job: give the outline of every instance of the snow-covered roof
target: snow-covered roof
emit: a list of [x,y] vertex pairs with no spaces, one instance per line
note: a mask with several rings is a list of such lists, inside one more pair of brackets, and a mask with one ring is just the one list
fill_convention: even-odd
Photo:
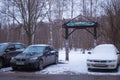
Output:
[[93,51],[95,53],[101,53],[99,54],[103,53],[103,54],[107,53],[111,54],[109,53],[116,53],[117,49],[113,44],[103,44],[96,46]]
[[47,44],[32,44],[34,45],[29,45],[32,46],[51,46]]
[[101,44],[95,47],[104,47],[102,46],[107,47],[109,47],[107,46],[112,47],[115,45],[111,44]]

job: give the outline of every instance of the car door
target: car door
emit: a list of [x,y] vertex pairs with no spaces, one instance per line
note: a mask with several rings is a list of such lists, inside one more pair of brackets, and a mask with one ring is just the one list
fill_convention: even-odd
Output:
[[48,46],[45,48],[44,55],[44,64],[46,65],[50,64],[50,50]]
[[11,57],[15,56],[16,52],[15,45],[14,44],[10,44],[10,46],[9,44],[5,51],[5,55],[4,56],[7,63],[9,63],[11,58]]
[[55,63],[56,57],[56,53],[55,55],[56,52],[52,46],[49,46],[50,50],[50,56],[51,64],[54,63]]

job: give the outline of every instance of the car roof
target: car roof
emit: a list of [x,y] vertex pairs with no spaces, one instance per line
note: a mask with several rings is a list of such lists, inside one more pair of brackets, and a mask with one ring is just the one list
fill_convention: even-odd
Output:
[[6,45],[11,44],[22,44],[24,43],[16,42],[3,42],[5,43],[0,43],[1,45],[4,44]]
[[97,46],[95,47],[116,47],[112,44],[101,44]]
[[51,46],[47,44],[32,44],[34,45],[29,45],[32,46]]
[[101,44],[97,46],[96,46],[93,51],[96,53],[114,53],[112,52],[117,51],[117,48],[112,44]]

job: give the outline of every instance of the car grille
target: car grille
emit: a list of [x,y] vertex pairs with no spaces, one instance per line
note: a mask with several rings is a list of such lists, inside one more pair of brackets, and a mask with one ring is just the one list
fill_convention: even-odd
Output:
[[105,63],[108,61],[104,60],[95,60],[92,62],[96,62]]
[[16,59],[16,61],[25,61],[27,59]]

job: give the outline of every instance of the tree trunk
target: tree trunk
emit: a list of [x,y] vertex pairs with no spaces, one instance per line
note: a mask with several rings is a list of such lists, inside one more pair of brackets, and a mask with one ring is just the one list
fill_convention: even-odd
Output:
[[35,34],[32,35],[32,39],[31,43],[34,44],[35,42]]
[[28,45],[31,45],[32,43],[32,39],[33,35],[32,34],[28,34],[27,36],[28,40]]

